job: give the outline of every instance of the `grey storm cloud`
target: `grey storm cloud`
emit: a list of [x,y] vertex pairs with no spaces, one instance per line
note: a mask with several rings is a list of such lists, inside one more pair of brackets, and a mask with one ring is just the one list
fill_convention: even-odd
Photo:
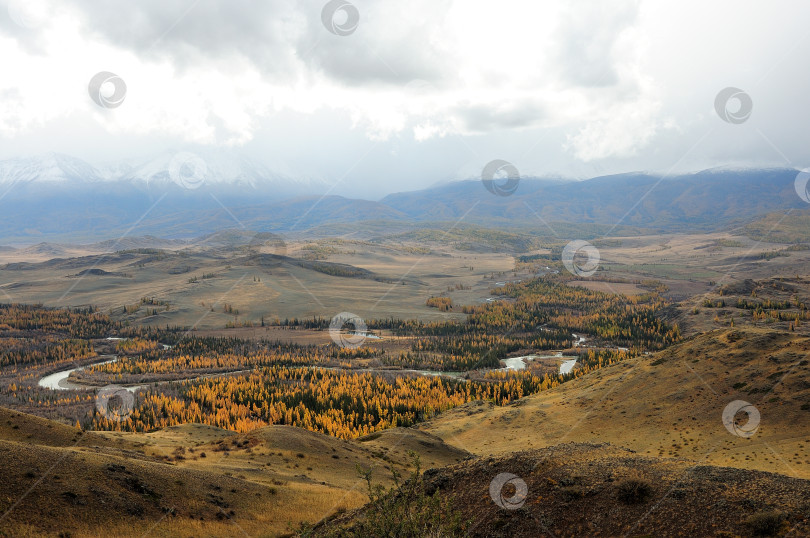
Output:
[[619,82],[619,76],[616,70],[617,55],[617,41],[622,37],[622,32],[632,27],[638,21],[639,0],[618,0],[609,4],[601,3],[594,3],[586,10],[569,9],[563,13],[554,36],[556,58],[563,79],[580,86],[601,87],[611,86]]
[[283,73],[292,71],[293,60],[298,52],[294,45],[302,28],[308,27],[304,5],[316,10],[316,2],[298,4],[279,1],[243,1],[223,2],[199,1],[189,4],[156,0],[123,3],[100,0],[74,1],[71,6],[82,18],[85,32],[91,39],[95,37],[148,58],[168,58],[180,69],[189,65],[229,59],[238,56],[248,59],[265,73]]
[[[357,27],[343,35],[328,30],[321,17],[326,0],[207,0],[114,2],[107,0],[1,0],[8,13],[0,12],[3,76],[0,81],[0,158],[47,151],[73,152],[93,162],[95,153],[129,156],[193,144],[205,147],[238,146],[255,155],[298,158],[306,175],[336,179],[348,168],[376,187],[380,169],[388,170],[391,182],[419,176],[427,181],[467,174],[494,158],[510,159],[524,174],[579,174],[584,167],[602,171],[692,169],[726,165],[810,166],[804,126],[810,121],[810,112],[804,105],[810,86],[803,74],[810,57],[810,41],[803,23],[810,17],[810,5],[802,0],[767,3],[756,0],[683,1],[677,4],[646,0],[541,1],[413,0],[409,3],[351,0],[359,15]],[[119,75],[127,85],[126,100],[113,111],[96,106],[88,96],[88,83],[99,71]],[[754,112],[741,124],[724,123],[715,110],[716,95],[726,87],[739,88],[752,98]],[[27,18],[27,5],[48,3],[45,19]],[[533,151],[520,162],[511,151],[520,146]]]
[[[275,0],[218,2],[202,1],[186,6],[173,2],[150,0],[122,4],[102,0],[74,1],[72,7],[82,16],[86,33],[148,57],[168,58],[179,68],[221,60],[226,61],[236,56],[246,60],[269,76],[294,76],[303,69],[315,69],[350,86],[360,84],[404,84],[414,79],[440,80],[442,72],[442,57],[425,47],[430,37],[418,18],[409,22],[409,28],[397,28],[404,20],[388,20],[385,4],[357,1],[361,24],[352,36],[335,36],[325,29],[320,16],[325,2],[310,0],[296,2]],[[421,43],[421,47],[413,47],[412,43]]]
[[527,99],[517,101],[495,105],[468,105],[462,104],[454,108],[454,114],[461,118],[465,131],[476,133],[483,133],[495,130],[532,127],[540,124],[547,114],[543,104]]

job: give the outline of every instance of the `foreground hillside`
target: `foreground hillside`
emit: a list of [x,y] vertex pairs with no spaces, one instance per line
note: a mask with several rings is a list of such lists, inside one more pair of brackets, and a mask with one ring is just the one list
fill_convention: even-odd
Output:
[[[500,454],[553,445],[568,441],[606,441],[630,448],[648,456],[683,457],[711,464],[763,470],[810,479],[810,375],[807,368],[810,349],[810,339],[787,332],[750,328],[716,330],[684,341],[654,355],[641,356],[607,367],[544,392],[526,397],[508,406],[498,407],[486,402],[472,402],[445,413],[420,427],[459,447],[481,455]],[[730,403],[738,400],[752,404],[760,413],[758,428],[750,438],[729,433],[723,422],[723,412]],[[745,413],[737,417],[739,424],[746,424]]]
[[[783,535],[804,536],[810,531],[810,481],[769,473],[709,466],[686,460],[643,457],[631,451],[606,444],[583,444],[567,443],[544,449],[517,452],[506,456],[473,459],[438,470],[427,470],[419,490],[426,495],[438,494],[451,502],[443,505],[444,516],[439,522],[425,514],[421,521],[426,535],[535,537],[540,536],[721,536]],[[411,493],[406,486],[403,492],[387,497],[378,505],[342,515],[315,529],[314,535],[380,535],[386,530],[397,529],[393,535],[420,519],[418,515],[401,509],[403,498]],[[399,517],[385,517],[385,511],[394,511]],[[456,528],[452,522],[454,517],[459,521]]]
[[[415,430],[398,428],[347,441],[287,426],[267,427],[243,435],[193,423],[145,434],[84,432],[40,418],[0,409],[0,451],[5,462],[0,471],[0,536],[273,536],[298,534],[301,524],[317,523],[310,533],[316,536],[373,536],[392,530],[394,536],[709,536],[806,535],[810,530],[810,481],[780,474],[715,466],[691,459],[650,457],[607,443],[564,443],[541,449],[523,450],[521,444],[513,441],[514,451],[500,455],[472,457],[435,437]],[[391,486],[392,471],[407,477],[414,454],[428,470],[384,494],[372,494],[374,502],[368,505],[367,484],[358,477],[357,470],[371,471],[371,485]]]
[[273,426],[242,434],[193,423],[145,434],[131,434],[108,432],[83,432],[52,421],[0,408],[0,452],[4,461],[0,471],[0,536],[229,536],[234,535],[277,536],[334,513],[362,506],[367,500],[357,469],[371,470],[383,485],[389,485],[392,471],[408,473],[410,462],[409,451],[415,451],[429,465],[442,466],[462,460],[468,455],[427,434],[413,430],[393,429],[351,442],[288,426]]

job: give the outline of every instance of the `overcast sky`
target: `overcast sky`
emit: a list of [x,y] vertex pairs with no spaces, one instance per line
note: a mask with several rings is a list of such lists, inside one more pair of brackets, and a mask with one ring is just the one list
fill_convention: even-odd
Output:
[[[343,182],[338,194],[367,190],[370,195],[414,189],[449,180],[480,176],[482,167],[494,158],[511,161],[523,176],[555,175],[580,178],[626,171],[686,171],[718,166],[810,166],[810,140],[805,130],[810,118],[810,41],[806,26],[810,18],[810,1],[591,0],[587,1],[359,0],[328,4],[324,1],[102,0],[10,0],[0,12],[0,159],[54,151],[74,155],[95,164],[120,159],[142,159],[167,150],[190,150],[204,156],[208,148],[230,147],[298,176]],[[105,109],[91,99],[87,87],[98,72],[115,73],[127,88],[120,106]],[[738,88],[751,98],[750,116],[736,114],[741,101],[731,98],[727,110],[733,121],[721,120],[715,108],[716,95],[726,87]],[[110,83],[102,87],[102,97],[110,98]]]

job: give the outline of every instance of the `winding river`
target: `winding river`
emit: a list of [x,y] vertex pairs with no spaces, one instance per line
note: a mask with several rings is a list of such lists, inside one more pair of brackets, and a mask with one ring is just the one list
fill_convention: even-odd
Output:
[[[95,387],[77,384],[69,381],[69,377],[72,372],[80,371],[95,366],[111,363],[118,360],[118,355],[100,355],[100,358],[105,358],[105,360],[78,367],[55,372],[39,379],[38,384],[40,387],[47,388],[54,390],[81,390]],[[124,388],[129,391],[134,392],[144,385],[138,385]],[[111,341],[117,341],[126,340],[125,338],[115,337],[107,337],[106,340]],[[161,344],[164,350],[171,349],[172,346],[165,344]]]
[[[535,354],[508,358],[501,361],[506,365],[500,370],[521,370],[526,368],[526,362],[539,359],[563,358],[562,352],[557,352],[551,355],[541,355]],[[571,373],[577,362],[576,358],[562,361],[559,368],[559,373],[563,375]],[[583,336],[571,333],[575,340],[574,347],[582,347],[587,338]]]
[[[535,354],[508,358],[501,361],[506,365],[500,370],[522,370],[526,368],[526,362],[538,359],[558,359],[563,357],[562,352],[557,352],[550,355],[541,355]],[[564,360],[560,365],[559,372],[561,374],[567,374],[572,371],[578,359]]]
[[[38,381],[38,385],[44,388],[49,388],[55,390],[69,390],[86,389],[90,387],[73,383],[68,380],[71,373],[76,371],[80,371],[93,366],[111,363],[117,361],[117,356],[113,355],[101,355],[107,359],[102,361],[93,363],[86,365],[56,372],[43,377]],[[135,390],[139,387],[133,387],[132,390]]]
[[[56,390],[83,390],[95,387],[77,384],[69,381],[69,377],[72,372],[83,370],[90,367],[114,362],[118,360],[117,355],[101,355],[105,360],[56,372],[45,376],[39,379],[38,383],[40,387]],[[551,355],[541,355],[535,354],[509,358],[502,360],[505,366],[499,370],[522,370],[526,368],[526,362],[538,359],[563,358],[562,352],[556,352]],[[363,369],[352,371],[377,372],[403,372],[414,373],[426,376],[439,376],[457,378],[462,377],[466,372],[419,370],[412,369],[402,370],[389,370]],[[567,374],[571,372],[577,363],[576,359],[562,361],[559,370],[559,374]],[[581,335],[571,334],[576,340],[575,346],[580,348],[587,339]],[[134,392],[145,385],[124,386],[129,391]],[[122,338],[108,337],[107,340],[122,340]],[[164,349],[169,349],[173,346],[162,344]],[[365,334],[369,338],[380,338],[374,335]],[[238,372],[227,372],[219,375],[229,375]],[[328,369],[339,369],[331,367],[324,367]]]

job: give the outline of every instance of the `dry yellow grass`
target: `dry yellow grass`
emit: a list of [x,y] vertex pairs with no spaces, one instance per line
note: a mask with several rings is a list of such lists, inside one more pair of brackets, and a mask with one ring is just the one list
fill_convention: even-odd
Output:
[[375,483],[391,485],[392,470],[406,475],[411,467],[410,451],[419,454],[424,466],[442,466],[462,460],[467,454],[422,431],[399,428],[351,442],[288,426],[270,426],[243,435],[200,424],[188,424],[148,433],[86,432],[26,414],[0,409],[0,452],[4,459],[0,483],[0,502],[1,528],[11,536],[36,536],[68,532],[73,536],[119,535],[136,537],[148,532],[150,536],[219,536],[246,533],[251,536],[279,536],[305,522],[314,523],[336,512],[359,507],[367,501],[365,482],[359,478],[357,468],[372,469]]
[[[810,526],[807,516],[807,500],[810,495],[810,482],[777,474],[696,464],[688,460],[642,456],[630,450],[603,443],[563,443],[552,447],[470,459],[426,474],[424,480],[425,488],[452,499],[452,504],[465,528],[454,534],[446,516],[440,524],[427,524],[426,536],[461,536],[475,538],[506,536],[517,538],[618,536],[647,537],[690,537],[807,536]],[[413,521],[419,512],[412,503],[407,508],[396,502],[402,495],[375,505],[337,516],[316,530],[315,536],[335,536],[338,530],[349,536],[396,536],[399,521]],[[504,473],[515,480],[499,490],[501,504],[515,494],[518,500],[513,505],[497,504],[498,489],[492,490],[492,483]],[[380,515],[396,514],[385,523]],[[517,497],[519,482],[526,486]],[[434,516],[435,509],[422,511]]]
[[[545,392],[526,397],[510,406],[497,407],[485,402],[474,402],[447,412],[420,427],[454,445],[479,455],[496,454],[554,445],[568,441],[606,441],[635,450],[644,455],[682,457],[710,464],[771,471],[801,478],[810,478],[810,378],[807,369],[810,338],[764,329],[726,329],[699,336],[654,355],[647,355],[608,367]],[[752,438],[733,436],[724,426],[722,417],[725,407],[734,400],[748,401],[762,413],[759,428]]]
[[575,287],[580,287],[596,291],[599,291],[607,293],[620,294],[631,296],[636,295],[641,295],[647,291],[633,284],[613,282],[595,281],[570,281],[567,285]]
[[134,444],[128,440],[122,439],[110,440],[104,432],[83,432],[73,427],[40,417],[0,407],[0,440],[27,443],[58,447],[71,447],[77,444],[88,446],[111,447],[126,449],[133,448]]
[[[495,273],[500,278],[514,267],[513,257],[500,254],[458,252],[450,248],[424,254],[393,250],[364,243],[362,248],[331,255],[325,262],[347,264],[370,271],[380,279],[334,276],[299,266],[293,257],[277,263],[259,265],[249,256],[205,250],[166,254],[117,253],[86,258],[56,259],[22,267],[13,264],[0,269],[0,287],[6,302],[42,303],[49,306],[94,304],[103,310],[115,309],[117,317],[124,306],[136,304],[145,296],[169,303],[168,311],[159,305],[157,315],[146,315],[148,306],[124,317],[132,322],[159,325],[195,326],[202,329],[222,329],[228,322],[280,318],[331,317],[339,312],[350,311],[365,318],[399,317],[431,320],[461,319],[464,314],[440,312],[425,305],[426,298],[453,288],[453,301],[459,304],[477,303],[486,299],[495,281],[490,276]],[[77,276],[81,271],[92,268],[113,274]],[[294,242],[288,245],[287,254],[296,257],[300,245]],[[238,317],[223,312],[225,302],[240,312]]]
[[216,472],[244,478],[259,483],[273,484],[279,481],[313,484],[349,489],[358,487],[357,466],[374,469],[374,478],[385,484],[390,481],[392,468],[403,474],[411,467],[410,451],[420,455],[423,466],[436,467],[454,463],[466,457],[468,453],[447,445],[440,439],[427,433],[411,428],[394,428],[349,441],[289,426],[277,425],[264,427],[245,434],[240,434],[201,424],[186,424],[148,433],[99,432],[98,434],[112,440],[121,439],[130,444],[135,444],[151,456],[170,461],[179,466]]

